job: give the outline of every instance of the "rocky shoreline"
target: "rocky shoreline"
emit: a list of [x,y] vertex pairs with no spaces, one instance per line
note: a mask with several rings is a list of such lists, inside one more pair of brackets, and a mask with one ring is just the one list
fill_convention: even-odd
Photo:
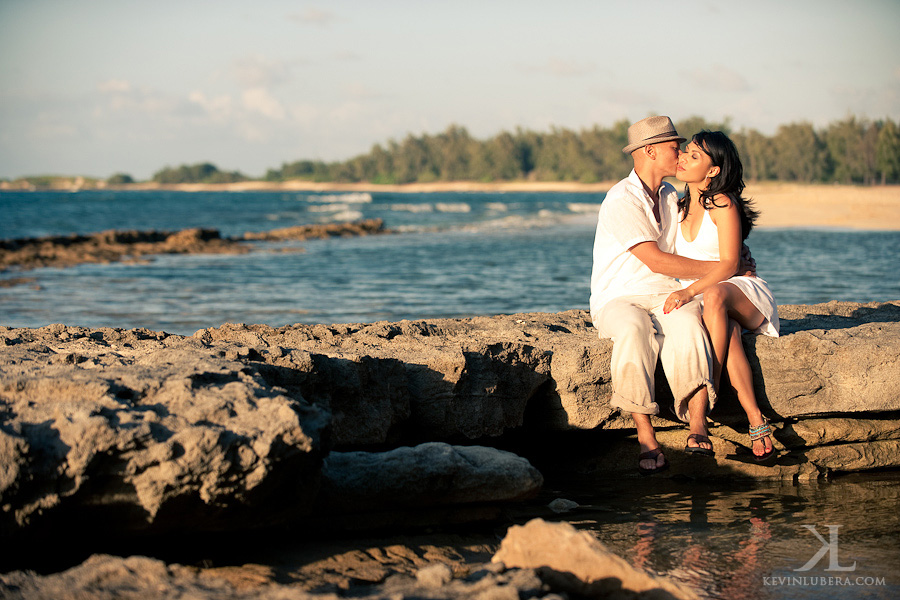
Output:
[[[0,534],[5,539],[3,564],[16,564],[12,554],[28,544],[38,548],[76,538],[86,552],[100,538],[163,539],[173,536],[238,536],[281,529],[338,532],[498,518],[498,509],[535,496],[547,478],[568,475],[597,478],[636,477],[636,447],[629,420],[608,407],[610,341],[598,339],[584,310],[543,313],[389,323],[291,326],[225,325],[184,337],[146,330],[94,329],[56,325],[33,329],[0,327]],[[796,480],[900,466],[900,301],[863,304],[841,302],[779,307],[783,335],[779,338],[744,336],[763,410],[776,426],[777,464],[763,467],[749,459],[746,423],[734,398],[725,392],[711,415],[716,458],[700,465],[681,456],[686,430],[668,414],[655,419],[672,467],[663,477]],[[95,556],[80,566],[55,576],[18,571],[0,577],[4,597],[54,597],[53,589],[76,597],[103,576],[109,585],[134,586],[144,576],[158,589],[226,598],[302,597],[313,588],[277,585],[269,577],[243,588],[203,573],[151,559]],[[387,597],[396,583],[398,597],[472,598],[478,581],[548,599],[563,589],[547,572],[576,573],[572,564],[539,569],[500,558],[471,582],[474,572],[438,573],[431,561],[421,562],[422,576],[393,581],[387,567],[368,597]],[[670,394],[661,377],[657,392],[663,403]],[[590,576],[574,576],[590,590]]]
[[[123,231],[113,230],[89,234],[77,234],[31,238],[0,240],[0,273],[10,270],[25,270],[46,267],[68,267],[80,264],[146,260],[148,256],[164,254],[245,254],[257,248],[252,242],[281,242],[390,233],[380,218],[355,222],[303,225],[262,232],[250,232],[234,237],[222,237],[217,229],[195,228],[176,231]],[[302,251],[302,248],[292,248],[287,251]]]

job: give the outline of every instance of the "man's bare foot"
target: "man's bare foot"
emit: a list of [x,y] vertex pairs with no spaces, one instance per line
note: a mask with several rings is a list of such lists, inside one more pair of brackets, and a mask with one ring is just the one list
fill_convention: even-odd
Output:
[[639,463],[638,467],[641,474],[647,475],[663,471],[668,468],[668,463],[660,447],[658,447],[651,450],[642,452],[639,456]]

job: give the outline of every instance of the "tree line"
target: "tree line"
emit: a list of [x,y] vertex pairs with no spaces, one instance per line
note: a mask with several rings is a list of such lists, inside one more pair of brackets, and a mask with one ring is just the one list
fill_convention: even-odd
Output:
[[[618,180],[628,175],[632,167],[631,158],[620,151],[627,143],[628,121],[622,120],[607,128],[595,127],[578,131],[557,127],[546,133],[518,129],[514,132],[503,132],[486,140],[473,139],[464,127],[454,125],[436,135],[408,136],[400,142],[392,140],[385,145],[376,145],[368,152],[345,161],[329,162],[304,160],[285,164],[266,173],[265,180],[307,179],[317,181],[391,183],[397,184],[463,180],[488,182],[514,180],[597,182]],[[771,137],[752,129],[735,131],[728,122],[709,122],[698,116],[676,123],[677,129],[685,138],[703,129],[721,130],[733,139],[741,154],[746,181],[777,180],[781,181],[873,184],[900,183],[900,127],[891,120],[870,121],[850,117],[817,131],[810,123],[782,124]]]
[[[626,177],[632,167],[631,158],[620,151],[627,143],[628,121],[622,120],[607,128],[597,126],[579,131],[556,127],[547,132],[518,129],[483,140],[473,138],[463,126],[452,125],[439,134],[407,135],[402,141],[390,140],[385,145],[377,144],[368,152],[344,161],[299,160],[268,171],[263,178],[268,181],[299,179],[321,182],[366,182],[378,184],[424,183],[442,181],[469,181],[490,182],[515,180],[592,182],[613,181]],[[696,116],[676,123],[676,128],[685,138],[703,129],[721,130],[733,139],[741,154],[746,181],[774,180],[813,183],[877,184],[900,183],[900,127],[890,119],[871,121],[850,116],[818,130],[808,123],[782,124],[771,137],[752,129],[735,131],[729,122],[711,122]],[[152,180],[159,183],[228,183],[251,179],[237,171],[226,172],[209,163],[165,168],[154,174]],[[116,173],[116,183],[127,183],[130,177]]]

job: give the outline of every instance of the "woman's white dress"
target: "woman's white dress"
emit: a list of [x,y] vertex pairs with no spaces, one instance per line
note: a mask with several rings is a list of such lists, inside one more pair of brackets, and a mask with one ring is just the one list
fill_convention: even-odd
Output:
[[[739,288],[744,295],[748,298],[766,319],[754,332],[774,337],[779,337],[779,322],[776,303],[773,295],[766,281],[758,277],[734,276],[726,281]],[[719,261],[719,248],[717,227],[710,217],[708,210],[704,210],[704,215],[695,240],[689,242],[684,237],[680,223],[676,224],[677,229],[675,251],[678,255],[698,260],[711,261]],[[687,287],[696,280],[682,280],[683,287]]]

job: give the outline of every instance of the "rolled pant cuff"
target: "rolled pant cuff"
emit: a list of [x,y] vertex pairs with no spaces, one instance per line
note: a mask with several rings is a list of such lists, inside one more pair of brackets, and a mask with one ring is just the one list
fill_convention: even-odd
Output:
[[677,418],[685,423],[689,422],[688,406],[690,398],[702,387],[706,387],[708,394],[708,404],[707,415],[712,410],[716,402],[717,398],[716,392],[712,383],[710,380],[700,379],[693,385],[685,389],[691,390],[675,401],[675,410]]
[[655,415],[659,414],[659,405],[654,402],[647,404],[636,404],[620,396],[613,394],[610,403],[611,406],[618,409],[624,413],[634,413],[651,415]]

